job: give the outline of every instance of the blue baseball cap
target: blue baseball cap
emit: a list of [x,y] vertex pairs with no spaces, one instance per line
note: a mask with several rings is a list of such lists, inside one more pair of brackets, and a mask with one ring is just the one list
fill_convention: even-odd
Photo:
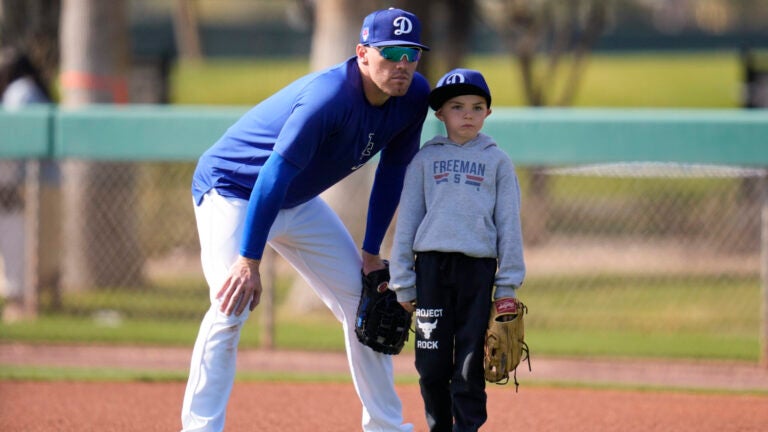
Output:
[[372,13],[365,17],[360,33],[360,44],[373,47],[384,46],[416,46],[428,52],[430,48],[420,43],[421,24],[415,15],[402,9],[390,8],[389,9],[379,10]]
[[477,95],[485,98],[489,108],[491,105],[491,96],[489,88],[482,74],[478,71],[470,69],[457,68],[450,71],[440,78],[436,86],[431,92],[429,96],[429,105],[433,110],[437,110],[448,100],[454,97],[464,95]]

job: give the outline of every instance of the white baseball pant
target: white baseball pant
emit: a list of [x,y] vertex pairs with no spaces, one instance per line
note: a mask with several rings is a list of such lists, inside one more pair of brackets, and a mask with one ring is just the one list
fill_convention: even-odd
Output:
[[[362,261],[353,239],[339,218],[323,200],[318,197],[302,205],[279,212],[268,236],[269,245],[288,261],[308,283],[343,325],[347,357],[354,385],[363,407],[362,428],[366,432],[413,431],[413,425],[403,423],[401,402],[394,388],[392,360],[390,356],[378,353],[359,343],[354,332],[356,312],[361,290],[360,272]],[[191,366],[182,409],[183,432],[202,431],[218,432],[224,429],[226,407],[233,384],[236,366],[236,351],[242,326],[250,314],[248,308],[239,316],[227,316],[219,311],[219,301],[214,298],[239,253],[240,242],[248,203],[244,200],[222,197],[213,190],[206,194],[201,204],[194,207],[201,244],[201,258],[204,274],[210,290],[211,306],[202,321],[191,359]]]

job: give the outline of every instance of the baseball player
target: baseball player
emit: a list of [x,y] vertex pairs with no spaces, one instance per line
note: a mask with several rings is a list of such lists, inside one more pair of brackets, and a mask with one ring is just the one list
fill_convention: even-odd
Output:
[[437,118],[445,124],[448,136],[438,136],[425,143],[407,170],[393,246],[390,283],[403,307],[416,313],[416,365],[428,424],[431,432],[476,431],[487,419],[484,368],[484,344],[492,297],[498,301],[514,298],[525,276],[520,218],[520,193],[518,181],[512,162],[490,137],[480,132],[490,111],[491,95],[483,76],[477,70],[455,69],[444,75],[430,94],[429,102]]
[[[400,401],[394,389],[391,358],[359,343],[354,332],[356,310],[361,293],[361,268],[364,274],[386,267],[379,253],[380,245],[398,204],[406,167],[418,149],[422,127],[428,108],[429,83],[415,71],[421,54],[430,48],[420,43],[420,23],[415,14],[392,8],[373,12],[364,19],[354,57],[331,68],[298,79],[248,111],[199,159],[192,185],[204,273],[210,288],[211,307],[203,319],[192,356],[191,367],[182,409],[183,431],[220,431],[224,428],[226,407],[234,379],[237,346],[242,325],[259,302],[262,289],[259,272],[260,259],[266,243],[292,264],[343,325],[346,351],[355,388],[362,404],[362,428],[366,431],[410,431],[413,425],[403,423]],[[361,253],[346,228],[319,194],[365,164],[380,151],[380,156],[369,203],[365,236]]]

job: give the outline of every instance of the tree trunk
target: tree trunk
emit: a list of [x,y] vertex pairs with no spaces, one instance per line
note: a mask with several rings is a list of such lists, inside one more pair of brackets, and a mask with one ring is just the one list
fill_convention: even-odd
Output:
[[443,66],[443,55],[447,50],[442,46],[438,44],[434,37],[435,32],[431,24],[431,20],[426,17],[432,16],[433,12],[436,8],[435,2],[431,0],[404,0],[398,6],[414,14],[418,17],[422,27],[421,40],[423,44],[430,47],[430,51],[421,57],[417,70],[425,76],[430,83],[435,83],[442,74],[439,69]]
[[338,63],[355,54],[354,49],[359,40],[359,34],[363,17],[375,9],[367,9],[371,2],[367,0],[324,0],[316,3],[314,26],[310,56],[310,68],[314,71],[320,70]]
[[174,18],[173,25],[177,49],[180,59],[193,62],[198,62],[203,59],[203,55],[198,28],[198,10],[196,0],[176,0],[176,4],[173,17]]
[[[474,28],[475,16],[476,9],[474,0],[448,0],[449,12],[446,28],[447,44],[448,49],[445,50],[446,66],[446,71],[463,66],[464,60],[470,48],[470,42]],[[462,29],[458,32],[454,29]]]
[[[310,61],[312,70],[318,70],[334,65],[354,55],[354,49],[359,40],[359,34],[363,19],[369,13],[377,9],[373,2],[366,0],[325,0],[316,3],[315,20]],[[336,211],[358,244],[362,244],[367,212],[367,206],[375,165],[368,164],[353,175],[342,181],[322,194],[322,198]],[[303,279],[296,277],[292,286],[289,302],[295,310],[302,311],[318,310],[324,308],[323,304]]]
[[[66,290],[77,290],[98,287],[132,286],[141,285],[143,260],[138,241],[137,219],[135,211],[135,170],[131,164],[69,160],[64,162],[63,177],[64,236],[63,241],[63,285]],[[125,0],[104,1],[98,0],[64,0],[62,11],[61,38],[61,64],[62,104],[71,107],[102,103],[127,103],[128,37],[127,9]]]

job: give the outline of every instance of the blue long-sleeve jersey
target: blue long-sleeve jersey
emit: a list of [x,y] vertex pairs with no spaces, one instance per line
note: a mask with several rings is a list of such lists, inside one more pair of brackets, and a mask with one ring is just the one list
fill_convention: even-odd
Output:
[[378,253],[381,242],[397,206],[406,167],[418,149],[422,126],[427,112],[428,81],[417,72],[406,95],[391,98],[381,106],[372,106],[366,101],[356,57],[352,57],[345,62],[323,71],[310,74],[295,81],[248,111],[210,148],[201,156],[193,177],[192,190],[195,201],[199,204],[204,194],[214,187],[220,195],[250,200],[245,231],[240,253],[249,258],[261,258],[267,234],[278,211],[299,205],[315,197],[363,165],[376,154],[382,152],[369,205],[368,222],[363,248],[370,253]]

